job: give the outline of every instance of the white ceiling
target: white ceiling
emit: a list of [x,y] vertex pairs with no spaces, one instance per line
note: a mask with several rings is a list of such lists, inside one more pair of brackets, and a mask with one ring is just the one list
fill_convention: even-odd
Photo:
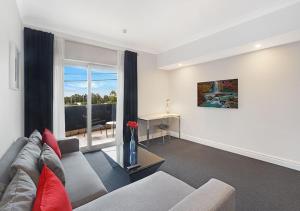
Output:
[[[89,34],[111,44],[126,46],[132,49],[141,50],[154,53],[161,53],[203,37],[208,36],[214,33],[264,15],[292,4],[299,1],[293,0],[184,0],[49,0],[17,0],[21,15],[25,24],[67,33],[80,34]],[[127,29],[127,34],[122,33],[122,29]]]

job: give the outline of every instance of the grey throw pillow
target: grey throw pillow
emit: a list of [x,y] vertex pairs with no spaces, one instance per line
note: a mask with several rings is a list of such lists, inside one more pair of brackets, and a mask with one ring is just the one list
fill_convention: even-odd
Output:
[[1,199],[3,194],[6,188],[6,184],[0,182],[0,201]]
[[38,166],[38,162],[41,152],[41,150],[37,144],[30,142],[28,142],[23,148],[18,155],[13,163],[12,162],[10,174],[11,178],[15,175],[18,169],[21,169],[27,173],[31,178],[35,184],[37,186],[40,174],[40,172]]
[[13,142],[1,158],[0,161],[0,199],[2,198],[2,194],[4,191],[6,187],[10,182],[11,180],[10,173],[11,165],[16,158],[19,153],[28,142],[28,138],[22,137],[20,138],[19,138],[14,142]]
[[3,211],[31,211],[34,200],[36,196],[36,187],[34,183],[29,176],[23,170],[19,169],[12,180],[7,187],[3,195],[2,199],[0,203],[0,210]]
[[55,175],[60,179],[63,185],[65,185],[65,178],[64,169],[61,161],[57,155],[52,148],[45,143],[44,143],[39,161],[39,165],[40,169],[41,170],[44,164],[47,165],[48,168],[52,170]]
[[42,149],[42,137],[41,133],[37,130],[35,130],[30,136],[28,141],[36,144]]

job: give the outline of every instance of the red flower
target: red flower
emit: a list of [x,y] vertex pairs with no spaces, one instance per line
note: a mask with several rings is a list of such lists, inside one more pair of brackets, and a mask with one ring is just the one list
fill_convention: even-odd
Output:
[[128,121],[127,126],[130,128],[137,128],[138,127],[138,123],[134,121]]

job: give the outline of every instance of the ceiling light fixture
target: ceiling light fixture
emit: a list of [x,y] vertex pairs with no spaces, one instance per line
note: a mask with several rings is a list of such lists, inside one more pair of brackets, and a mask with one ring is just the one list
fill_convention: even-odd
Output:
[[263,46],[260,44],[256,44],[255,47],[257,49],[261,48]]

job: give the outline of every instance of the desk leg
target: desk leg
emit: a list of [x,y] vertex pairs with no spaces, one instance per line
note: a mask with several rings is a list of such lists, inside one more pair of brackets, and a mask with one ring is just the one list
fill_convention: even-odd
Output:
[[170,131],[170,119],[168,116],[167,120],[168,130],[167,128],[167,133],[169,140],[171,140]]
[[147,120],[147,142],[149,140],[150,130],[150,122],[151,121]]
[[178,132],[179,136],[179,139],[181,139],[181,118],[179,115],[178,122],[178,126],[179,134]]
[[113,138],[114,136],[114,128],[115,126],[113,122],[112,126]]

